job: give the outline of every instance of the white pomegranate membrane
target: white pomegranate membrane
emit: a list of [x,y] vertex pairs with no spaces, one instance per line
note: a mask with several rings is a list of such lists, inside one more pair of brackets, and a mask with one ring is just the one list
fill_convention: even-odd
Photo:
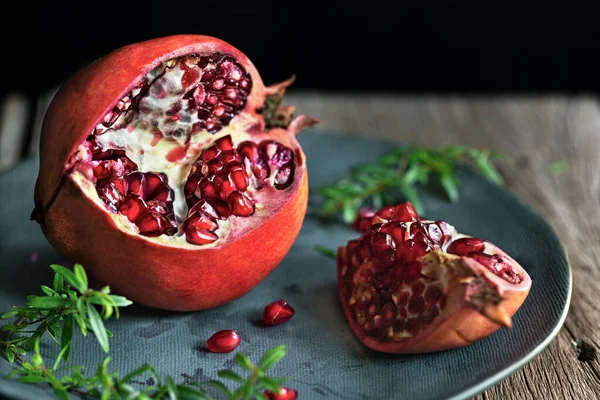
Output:
[[[424,273],[425,266],[422,257],[436,250],[459,256],[472,258],[494,274],[510,284],[519,285],[523,279],[521,272],[515,271],[509,261],[495,251],[495,247],[480,239],[465,236],[457,232],[454,227],[442,220],[432,221],[421,219],[409,203],[384,208],[375,213],[362,212],[353,226],[363,232],[359,239],[349,241],[338,254],[341,280],[344,287],[343,293],[352,317],[365,335],[374,337],[380,342],[401,342],[415,337],[430,325],[444,310],[447,305],[448,278],[441,275],[434,277]],[[485,302],[497,302],[501,300],[493,285],[484,287],[482,281],[474,279],[466,290],[467,296],[471,296],[474,305],[486,306]]]
[[247,132],[254,122],[242,113],[252,86],[251,76],[231,57],[218,52],[207,56],[192,55],[167,61],[152,71],[106,115],[77,151],[79,160],[74,169],[92,183],[98,196],[108,211],[117,216],[121,226],[144,236],[203,245],[214,244],[230,230],[232,219],[246,218],[261,212],[266,191],[287,189],[294,180],[294,154],[290,149],[273,140],[264,140],[256,144]]

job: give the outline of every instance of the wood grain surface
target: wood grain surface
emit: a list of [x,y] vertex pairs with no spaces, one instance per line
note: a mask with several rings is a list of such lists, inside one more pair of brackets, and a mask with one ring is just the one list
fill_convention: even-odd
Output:
[[[346,132],[351,135],[397,140],[402,143],[427,146],[457,144],[492,148],[510,156],[511,160],[498,163],[509,189],[547,219],[565,245],[573,270],[574,285],[572,301],[567,319],[557,338],[536,358],[515,374],[475,398],[479,400],[522,399],[572,399],[583,400],[600,398],[600,364],[596,358],[590,361],[579,361],[573,343],[582,340],[598,352],[600,345],[600,269],[598,261],[600,256],[600,105],[595,98],[558,96],[485,98],[384,96],[374,95],[328,94],[291,91],[285,101],[296,105],[298,111],[321,119],[320,128]],[[0,124],[0,170],[8,168],[18,162],[19,154],[36,154],[41,119],[52,93],[28,103],[16,95],[3,100]],[[34,141],[25,146],[18,140],[29,135]],[[26,126],[32,127],[33,133],[23,132]],[[27,118],[35,118],[34,123],[23,122]],[[563,167],[561,172],[551,167],[558,165]]]

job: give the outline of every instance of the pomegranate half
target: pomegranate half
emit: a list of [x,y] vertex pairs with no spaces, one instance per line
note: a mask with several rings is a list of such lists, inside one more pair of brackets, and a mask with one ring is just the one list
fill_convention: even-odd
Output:
[[50,243],[65,256],[84,265],[92,277],[136,302],[152,307],[181,311],[207,309],[230,302],[252,289],[274,269],[288,252],[299,231],[306,211],[308,186],[304,154],[295,136],[301,129],[317,123],[315,119],[293,115],[294,107],[280,105],[285,89],[294,79],[266,88],[252,62],[233,46],[212,36],[176,35],[133,44],[116,50],[83,69],[66,82],[52,101],[43,122],[40,153],[40,167],[35,189],[33,219],[37,220]]
[[403,203],[396,206],[387,206],[374,213],[362,211],[353,225],[362,231],[360,238],[349,242],[338,250],[338,288],[345,315],[355,336],[370,349],[390,353],[422,353],[444,350],[468,345],[490,335],[502,326],[511,327],[511,318],[527,297],[531,286],[531,279],[525,270],[511,257],[491,243],[459,233],[454,227],[442,220],[430,221],[421,218],[410,203]]

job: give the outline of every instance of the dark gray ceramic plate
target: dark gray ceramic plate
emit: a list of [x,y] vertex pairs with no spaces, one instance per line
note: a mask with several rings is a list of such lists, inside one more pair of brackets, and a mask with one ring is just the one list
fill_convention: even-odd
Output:
[[[489,183],[469,170],[462,170],[461,175],[460,202],[452,204],[434,188],[423,190],[426,216],[432,219],[446,219],[462,231],[494,242],[518,260],[534,278],[530,295],[515,316],[513,330],[503,329],[484,340],[465,348],[425,355],[389,355],[376,353],[365,348],[355,338],[348,327],[339,303],[336,287],[335,261],[315,252],[314,245],[319,243],[332,249],[355,236],[355,232],[338,225],[323,226],[316,220],[307,217],[301,232],[290,253],[276,270],[256,288],[239,300],[217,309],[204,312],[177,314],[135,306],[125,309],[120,321],[109,321],[108,326],[114,334],[111,344],[113,359],[111,366],[124,373],[146,362],[154,364],[162,372],[183,381],[187,375],[200,380],[216,377],[217,370],[232,367],[232,354],[210,354],[201,349],[205,341],[216,330],[234,328],[242,334],[243,341],[238,349],[255,359],[268,348],[280,344],[288,345],[288,354],[274,370],[274,374],[290,377],[288,385],[299,390],[302,399],[458,399],[467,398],[499,382],[527,363],[549,344],[560,328],[566,316],[571,292],[571,272],[562,246],[547,223],[504,189]],[[37,172],[37,160],[29,160],[0,177],[0,310],[23,304],[26,295],[40,292],[39,285],[51,282],[52,274],[47,265],[64,260],[47,243],[36,223],[29,221],[34,183]],[[390,143],[341,136],[310,129],[302,134],[301,140],[307,156],[311,188],[316,188],[339,179],[354,163],[375,160],[390,148]],[[295,307],[296,315],[289,323],[265,329],[253,322],[260,319],[264,305],[279,298],[285,299]],[[23,385],[13,381],[0,380],[0,393],[12,399],[49,399],[51,395],[47,388]],[[75,341],[72,362],[89,365],[93,371],[104,356],[93,337]],[[6,375],[13,366],[0,358],[0,375]],[[37,261],[31,261],[32,251],[37,253]]]

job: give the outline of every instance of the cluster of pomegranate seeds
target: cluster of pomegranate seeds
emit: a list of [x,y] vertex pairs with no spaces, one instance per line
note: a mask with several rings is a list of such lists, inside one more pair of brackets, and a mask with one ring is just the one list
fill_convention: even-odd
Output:
[[296,400],[298,397],[298,392],[294,389],[283,387],[281,387],[278,393],[266,389],[263,393],[269,400]]
[[228,353],[232,351],[237,348],[241,341],[241,338],[237,331],[227,329],[229,330],[221,330],[215,333],[207,340],[206,344],[209,351],[217,353]]
[[[214,53],[209,56],[198,57],[197,67],[190,67],[183,63],[182,69],[185,69],[181,82],[184,88],[191,86],[200,77],[200,81],[183,96],[189,103],[189,108],[197,110],[199,120],[194,127],[195,132],[206,129],[209,133],[217,133],[223,126],[227,126],[233,117],[242,110],[246,103],[247,97],[251,91],[252,83],[250,75],[237,63],[233,57],[218,53]],[[197,69],[202,70],[201,78]]]
[[269,304],[264,308],[263,313],[263,321],[266,326],[272,326],[281,324],[286,322],[290,320],[295,314],[295,310],[285,301],[280,299]]
[[497,254],[485,254],[485,242],[477,238],[460,238],[453,240],[453,231],[446,222],[422,220],[409,202],[394,206],[388,206],[374,213],[363,209],[352,226],[363,232],[359,239],[349,241],[344,252],[340,256],[343,267],[341,271],[350,309],[356,321],[366,334],[382,340],[399,340],[416,335],[437,317],[447,304],[442,283],[425,276],[421,272],[423,265],[419,258],[436,249],[444,249],[451,254],[471,257],[485,266],[497,275],[512,283],[520,283],[520,278],[508,264]]
[[270,140],[257,144],[249,141],[241,142],[236,149],[229,134],[216,140],[214,144],[203,150],[193,167],[184,188],[184,193],[189,210],[184,226],[187,241],[199,245],[211,243],[219,239],[215,232],[218,228],[217,220],[227,218],[231,215],[242,217],[251,216],[255,211],[255,204],[248,192],[250,186],[259,190],[269,178],[272,170],[275,174],[274,183],[275,188],[282,189],[289,186],[293,179],[293,155],[290,149]]
[[96,189],[99,196],[113,213],[119,212],[124,215],[139,228],[139,233],[148,236],[157,236],[164,234],[171,236],[177,232],[177,225],[173,209],[174,191],[169,187],[166,175],[159,173],[138,171],[137,165],[128,158],[123,150],[108,150],[104,151],[94,142],[93,137],[88,139],[89,148],[92,155],[92,165],[93,175],[96,180]]

